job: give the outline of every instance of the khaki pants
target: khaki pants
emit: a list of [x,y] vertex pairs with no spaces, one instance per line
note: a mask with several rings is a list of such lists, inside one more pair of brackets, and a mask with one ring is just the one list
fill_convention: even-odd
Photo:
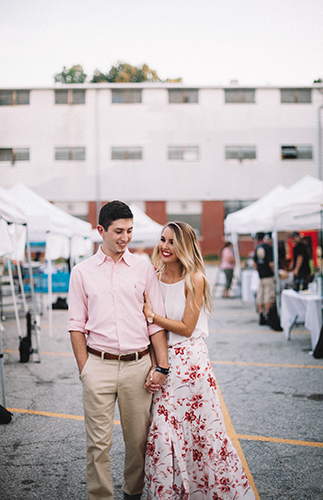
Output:
[[125,446],[124,484],[122,490],[129,495],[141,494],[144,487],[144,466],[147,435],[150,417],[150,410],[152,395],[146,391],[143,387],[151,365],[149,354],[137,361],[102,360],[97,356],[90,354],[81,375],[83,386],[83,401],[87,441],[87,472],[88,494],[89,500],[113,500],[113,488],[109,454],[112,444],[113,425],[115,404],[117,398],[118,402]]

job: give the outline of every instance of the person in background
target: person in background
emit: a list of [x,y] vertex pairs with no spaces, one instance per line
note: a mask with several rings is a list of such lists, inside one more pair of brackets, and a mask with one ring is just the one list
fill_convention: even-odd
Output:
[[[207,312],[211,312],[212,304],[209,286],[205,276],[204,264],[198,242],[192,227],[183,222],[170,222],[163,229],[160,241],[153,254],[152,261],[157,270],[160,286],[164,297],[167,318],[160,316],[153,307],[147,295],[144,310],[147,320],[153,317],[153,323],[168,331],[168,351],[169,373],[163,386],[154,394],[150,429],[148,436],[146,459],[146,472],[148,483],[148,500],[213,500],[217,499],[234,500],[254,500],[255,496],[247,478],[241,462],[226,431],[217,388],[217,383],[210,361],[205,339],[208,335]],[[154,390],[153,383],[149,390]]]
[[130,253],[127,247],[132,238],[133,214],[127,205],[119,201],[113,201],[101,207],[97,229],[102,238],[102,244],[95,255],[76,265],[71,272],[69,296],[69,315],[68,328],[83,387],[83,401],[87,442],[87,484],[89,500],[114,500],[109,453],[112,443],[114,412],[117,399],[125,444],[125,459],[123,492],[125,499],[139,500],[144,489],[144,461],[152,395],[143,387],[151,367],[150,342],[154,351],[154,358],[158,366],[154,372],[152,382],[158,387],[163,384],[167,370],[167,340],[163,328],[146,321],[143,311],[145,291],[149,293],[155,309],[160,316],[164,316],[164,303],[154,268],[150,263]]
[[254,261],[256,270],[258,271],[260,283],[257,293],[257,304],[259,315],[259,324],[264,325],[268,324],[268,314],[271,306],[275,304],[275,294],[274,271],[272,241],[270,236],[261,232],[257,234],[258,244],[255,251]]
[[299,232],[295,231],[291,234],[291,238],[294,246],[293,249],[293,260],[290,269],[293,273],[294,277],[294,290],[298,291],[299,289],[308,290],[308,284],[311,280],[311,271],[309,263],[310,259],[308,251],[306,245],[301,241],[301,237]]
[[230,297],[229,293],[231,286],[234,271],[235,263],[235,259],[233,249],[233,245],[229,240],[224,246],[221,252],[221,259],[220,268],[225,274],[226,279],[226,283],[223,295],[224,298],[228,298]]
[[147,260],[149,262],[150,262],[150,258],[148,254],[148,253],[145,252],[145,248],[143,246],[139,246],[135,252],[135,256],[136,255],[141,258]]

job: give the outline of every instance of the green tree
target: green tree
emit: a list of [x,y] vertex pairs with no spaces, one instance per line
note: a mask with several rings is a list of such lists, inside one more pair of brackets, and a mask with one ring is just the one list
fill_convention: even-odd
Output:
[[[107,82],[112,83],[130,83],[153,82],[160,82],[162,81],[159,77],[156,71],[151,69],[147,64],[137,66],[133,66],[127,63],[122,62],[118,61],[117,65],[111,67],[110,71],[105,75],[100,71],[96,70],[92,78],[91,83]],[[180,82],[183,80],[180,78],[171,80],[169,78],[165,81],[172,82]]]
[[84,83],[86,80],[87,76],[84,72],[83,67],[80,65],[75,65],[68,69],[64,66],[63,70],[62,72],[55,75],[54,79],[55,83],[64,83],[71,84]]
[[313,83],[322,83],[323,82],[322,78],[319,78],[315,80],[314,79]]

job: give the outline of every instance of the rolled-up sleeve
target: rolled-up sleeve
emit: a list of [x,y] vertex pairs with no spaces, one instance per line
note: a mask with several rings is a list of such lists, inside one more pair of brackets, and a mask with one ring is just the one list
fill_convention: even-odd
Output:
[[[153,266],[149,266],[147,277],[146,292],[150,299],[154,311],[157,315],[165,317],[165,311],[164,302],[159,283]],[[148,325],[148,332],[150,336],[156,333],[162,329],[162,328],[157,325],[153,323]]]
[[74,267],[71,272],[69,288],[68,302],[69,306],[68,318],[67,331],[78,331],[87,334],[86,324],[88,320],[88,300],[84,288],[82,277],[77,267]]

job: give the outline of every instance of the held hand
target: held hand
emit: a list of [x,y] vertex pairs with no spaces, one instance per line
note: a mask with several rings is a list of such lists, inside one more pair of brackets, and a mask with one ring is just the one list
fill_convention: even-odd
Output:
[[154,376],[155,368],[152,368],[149,373],[146,380],[144,387],[147,391],[153,394],[158,391],[160,387],[159,384],[155,384],[154,381]]
[[147,293],[144,293],[145,304],[144,305],[143,311],[147,319],[153,312],[153,310],[152,305],[150,301],[149,297]]

